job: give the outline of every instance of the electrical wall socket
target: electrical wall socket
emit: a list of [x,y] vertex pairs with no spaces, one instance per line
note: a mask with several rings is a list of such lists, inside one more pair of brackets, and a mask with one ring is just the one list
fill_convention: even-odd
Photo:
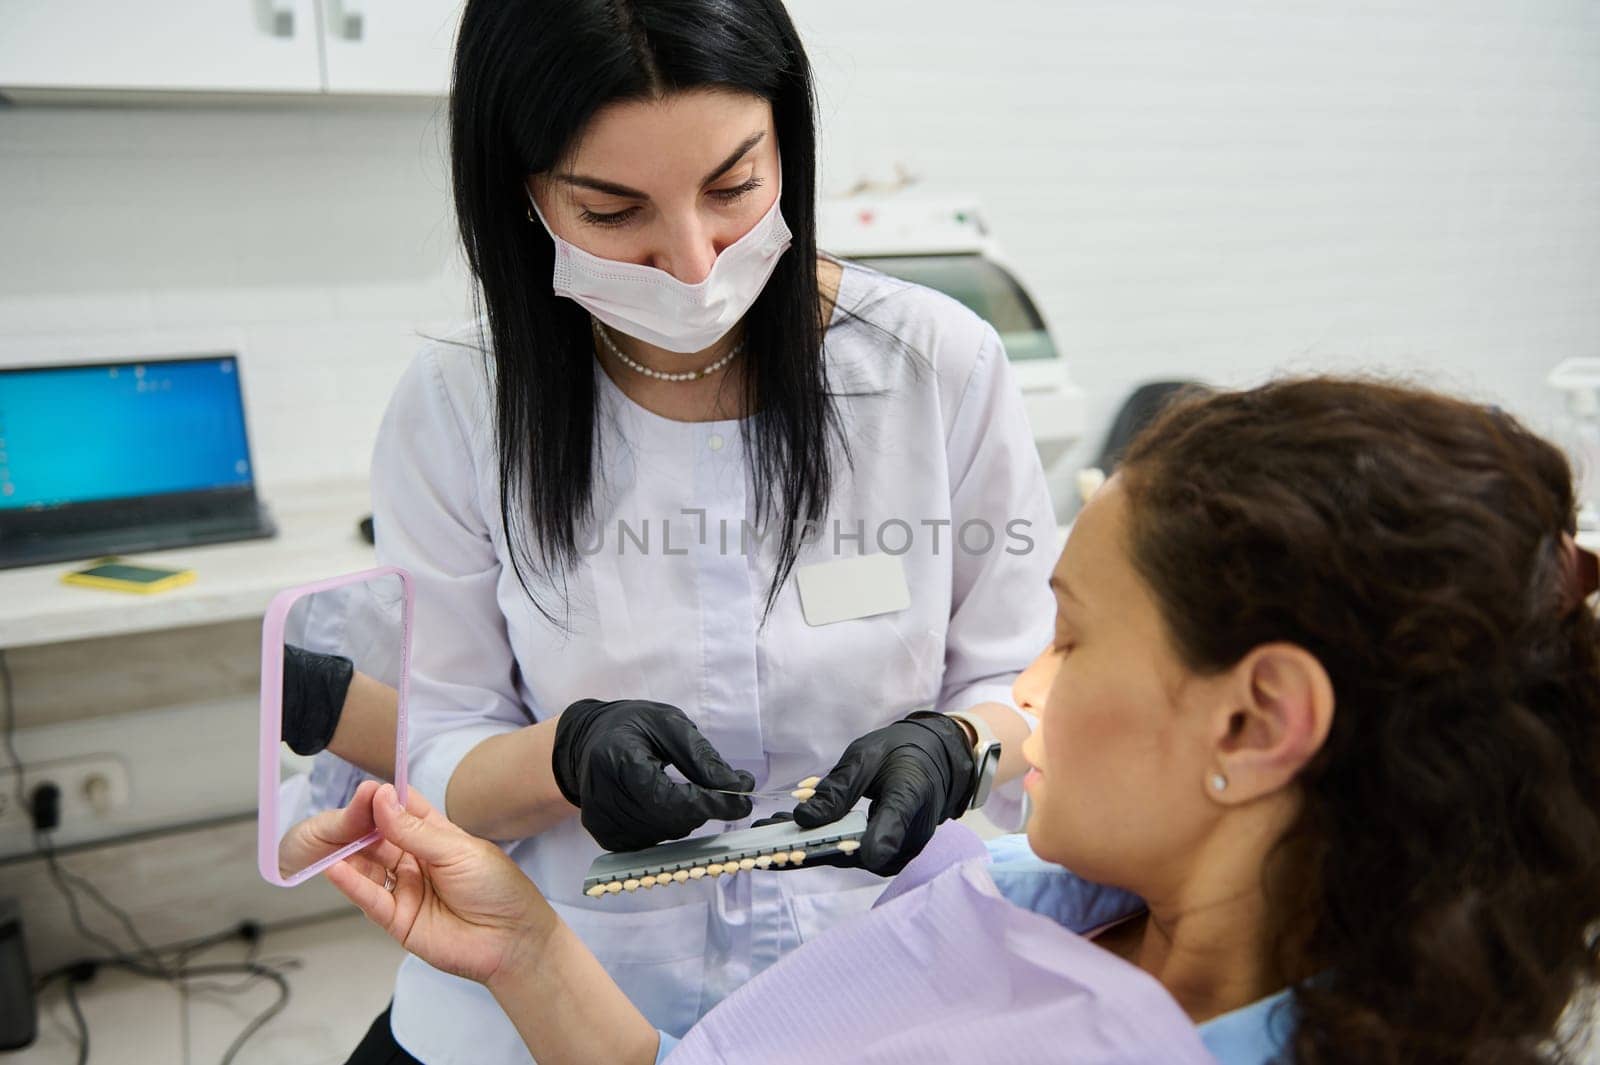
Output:
[[[107,819],[130,803],[129,772],[121,759],[113,755],[88,755],[49,762],[28,763],[23,766],[21,795],[28,798],[39,785],[53,782],[60,790],[60,827]],[[32,832],[31,812],[19,794],[16,771],[0,769],[0,833]]]

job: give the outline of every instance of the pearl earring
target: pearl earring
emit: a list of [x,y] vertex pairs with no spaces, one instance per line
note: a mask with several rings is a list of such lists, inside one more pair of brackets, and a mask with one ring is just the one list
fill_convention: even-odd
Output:
[[1211,775],[1209,779],[1209,783],[1212,789],[1217,792],[1223,792],[1226,788],[1228,784],[1227,778],[1221,772],[1216,772]]

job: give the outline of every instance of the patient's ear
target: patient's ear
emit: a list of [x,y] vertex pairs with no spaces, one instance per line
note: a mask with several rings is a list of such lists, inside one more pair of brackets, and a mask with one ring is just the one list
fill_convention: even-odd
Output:
[[1324,744],[1332,721],[1335,700],[1331,681],[1319,660],[1303,648],[1289,643],[1272,643],[1255,648],[1230,671],[1226,704],[1217,710],[1212,725],[1213,759],[1215,764],[1206,782],[1207,792],[1220,803],[1243,802],[1275,792],[1287,786]]

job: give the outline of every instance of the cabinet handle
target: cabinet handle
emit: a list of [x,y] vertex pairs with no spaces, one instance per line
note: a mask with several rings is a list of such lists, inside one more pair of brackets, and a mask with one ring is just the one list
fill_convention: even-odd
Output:
[[341,38],[350,41],[360,41],[364,34],[364,5],[357,0],[326,0],[328,12],[329,31]]
[[265,31],[274,37],[291,38],[295,35],[295,13],[293,0],[256,0],[257,16]]

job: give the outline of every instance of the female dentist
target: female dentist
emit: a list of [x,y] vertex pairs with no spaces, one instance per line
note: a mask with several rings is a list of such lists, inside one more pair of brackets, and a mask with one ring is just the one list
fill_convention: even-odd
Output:
[[[961,814],[974,795],[974,745],[1000,740],[999,782],[1021,776],[1020,746],[1033,724],[1011,703],[1011,682],[1046,640],[1055,526],[1040,465],[999,337],[975,315],[945,296],[818,255],[814,229],[815,145],[811,75],[798,35],[779,0],[468,0],[459,33],[450,113],[455,207],[483,313],[476,327],[424,347],[398,385],[379,434],[372,481],[379,559],[411,571],[417,598],[410,718],[412,785],[468,832],[499,841],[652,1024],[675,1035],[783,954],[869,905],[944,819]],[[872,799],[860,869],[815,868],[776,877],[724,877],[594,902],[579,893],[583,870],[602,849],[627,849],[794,808],[797,781],[826,774],[795,817],[818,825]],[[483,987],[407,958],[390,1005],[350,1061],[496,1064],[531,1061],[516,1030]],[[998,821],[1016,821],[1020,788],[997,789]]]

